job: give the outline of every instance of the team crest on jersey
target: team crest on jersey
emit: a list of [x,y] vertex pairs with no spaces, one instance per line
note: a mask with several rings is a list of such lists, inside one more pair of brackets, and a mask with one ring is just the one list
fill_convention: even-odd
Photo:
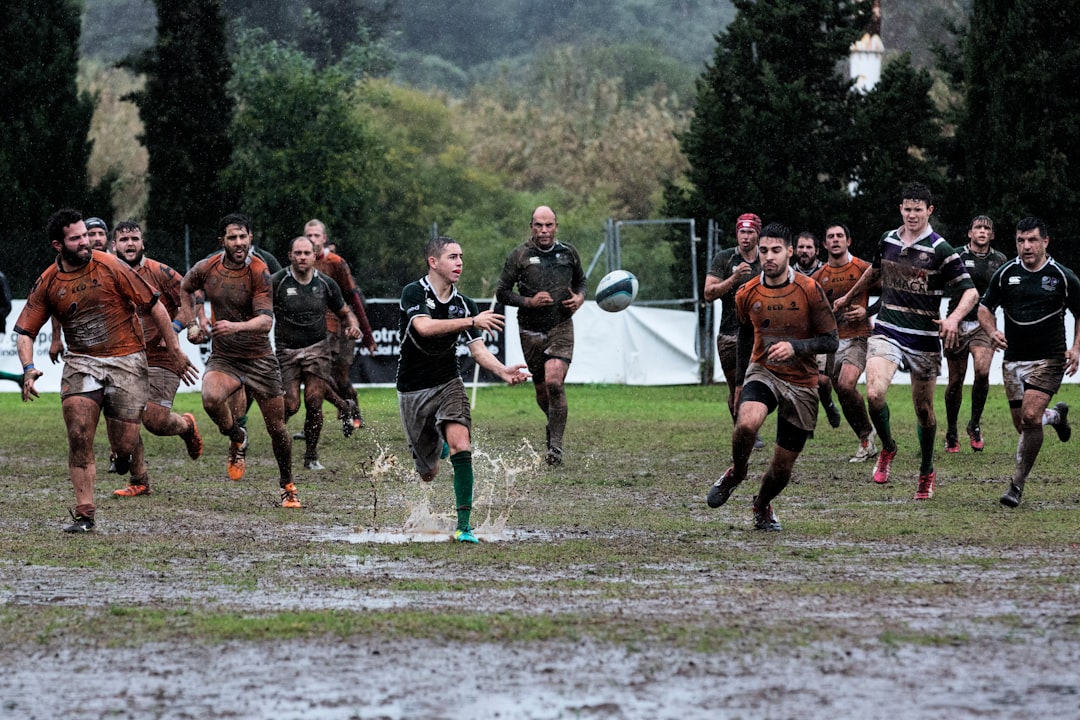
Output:
[[430,309],[434,309],[436,306],[435,300],[429,297],[430,298],[426,298],[426,306]]
[[1058,284],[1058,278],[1054,277],[1044,276],[1041,279],[1041,284],[1044,291],[1051,292],[1055,290]]
[[532,264],[540,264],[541,261],[540,257],[536,256],[533,256],[529,257],[529,263]]
[[296,288],[292,287],[288,287],[287,289],[286,287],[286,295],[289,296],[295,296],[298,294],[298,290]]
[[1022,279],[1018,276],[1010,276],[1008,279],[1008,285],[1019,285]]

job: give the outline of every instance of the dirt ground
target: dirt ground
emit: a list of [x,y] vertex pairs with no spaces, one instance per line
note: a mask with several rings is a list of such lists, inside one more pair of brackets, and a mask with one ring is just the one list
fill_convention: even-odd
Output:
[[[666,618],[712,616],[718,626],[784,620],[842,624],[846,640],[752,647],[736,644],[732,650],[706,653],[655,643],[626,646],[589,641],[450,644],[436,641],[373,638],[347,642],[336,639],[229,643],[210,647],[170,642],[126,648],[71,644],[3,646],[0,657],[0,717],[51,720],[55,718],[253,718],[401,719],[523,718],[747,718],[831,720],[838,718],[1080,718],[1080,640],[1076,633],[1079,609],[1070,602],[1077,588],[1055,589],[1051,571],[1041,600],[1020,606],[1009,589],[1028,559],[1019,554],[987,563],[917,569],[922,581],[978,586],[970,600],[934,600],[900,604],[887,600],[865,607],[842,607],[827,595],[790,599],[748,592],[739,607],[718,607],[717,585],[738,582],[753,588],[756,577],[729,577],[718,567],[676,565],[654,568],[639,581],[651,585],[631,604],[553,582],[526,598],[493,582],[485,569],[460,578],[474,588],[467,593],[339,590],[297,582],[294,587],[240,589],[205,586],[195,568],[105,576],[101,569],[30,566],[0,559],[0,606],[124,606],[187,601],[210,607],[264,611],[303,608],[422,608],[492,612],[589,613],[597,617],[635,615],[643,623]],[[398,578],[425,578],[440,570],[429,562],[352,558],[352,573]],[[767,568],[770,578],[841,580],[852,567],[816,566],[793,557],[790,564]],[[313,549],[362,540],[351,527],[299,529]],[[958,640],[924,644],[883,640],[884,629],[908,624]],[[546,542],[572,536],[542,537],[509,531],[503,542]],[[878,559],[904,550],[883,545],[870,550]],[[971,554],[970,548],[941,548],[942,555]],[[521,568],[522,579],[536,580],[536,569]],[[738,541],[725,543],[725,552],[740,552]],[[813,550],[790,537],[793,550]],[[677,596],[665,591],[677,582]]]

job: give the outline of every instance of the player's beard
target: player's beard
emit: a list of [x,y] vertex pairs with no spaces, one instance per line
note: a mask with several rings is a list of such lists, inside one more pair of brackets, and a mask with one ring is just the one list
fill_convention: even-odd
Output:
[[75,268],[79,268],[88,264],[92,255],[92,251],[89,247],[85,251],[79,250],[69,250],[65,247],[61,247],[60,254],[62,259],[65,264]]
[[126,264],[133,268],[138,266],[141,262],[144,256],[144,252],[140,251],[133,259],[129,260],[126,258],[122,258]]

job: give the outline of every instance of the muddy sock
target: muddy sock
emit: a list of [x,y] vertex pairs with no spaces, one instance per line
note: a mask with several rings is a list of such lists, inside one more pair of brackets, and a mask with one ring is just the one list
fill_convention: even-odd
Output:
[[936,437],[936,424],[929,427],[917,426],[917,434],[919,439],[921,456],[920,465],[920,474],[924,475],[930,473],[933,469],[933,465],[934,445]]
[[896,451],[896,445],[891,433],[890,413],[888,404],[885,404],[880,411],[876,412],[871,408],[869,411],[869,416],[872,423],[882,444],[882,449],[890,451]]
[[78,504],[75,508],[75,514],[89,519],[93,521],[95,514],[95,505],[91,503],[87,504]]
[[1043,443],[1044,435],[1042,424],[1032,428],[1025,428],[1020,435],[1017,452],[1017,465],[1012,483],[1023,491],[1026,479],[1034,464]]
[[455,497],[457,505],[457,530],[470,530],[470,518],[473,495],[474,478],[471,451],[461,451],[451,456],[450,460],[453,467]]
[[1042,421],[1042,425],[1055,425],[1059,422],[1060,418],[1058,411],[1053,408],[1049,408],[1044,411]]
[[984,410],[989,390],[989,382],[987,378],[985,381],[981,382],[977,380],[972,384],[971,401],[971,417],[969,427],[979,426],[981,421],[981,416]]
[[551,407],[548,414],[549,421],[548,425],[549,429],[549,435],[548,437],[549,447],[562,448],[563,444],[563,440],[568,414],[568,408],[564,405],[560,407]]

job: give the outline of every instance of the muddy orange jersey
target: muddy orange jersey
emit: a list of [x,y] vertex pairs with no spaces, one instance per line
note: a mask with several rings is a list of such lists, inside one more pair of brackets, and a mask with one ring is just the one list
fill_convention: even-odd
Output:
[[[175,319],[182,302],[181,285],[182,278],[173,268],[155,260],[144,257],[138,266],[134,267],[135,272],[146,281],[148,285],[160,294],[159,301],[163,304],[171,320]],[[140,311],[139,315],[145,339],[148,366],[157,367],[172,368],[167,347],[148,311]]]
[[148,313],[157,299],[157,293],[122,261],[108,253],[93,251],[88,264],[72,272],[61,271],[59,257],[36,281],[16,324],[15,331],[34,338],[52,314],[61,324],[69,351],[95,357],[118,357],[145,350],[143,332],[136,314],[141,309]]
[[815,355],[798,354],[788,361],[776,364],[767,362],[766,353],[775,342],[810,339],[836,330],[835,319],[822,289],[814,280],[789,268],[788,281],[777,287],[765,286],[762,274],[744,284],[738,291],[735,298],[737,319],[740,324],[752,324],[754,328],[754,341],[751,362],[762,365],[784,382],[807,387],[817,387],[817,364]]
[[[315,269],[331,278],[337,283],[346,302],[351,306],[352,304],[350,297],[355,294],[356,288],[349,266],[346,260],[335,253],[325,251],[316,258]],[[327,310],[326,318],[328,334],[337,334],[341,327],[341,320],[336,314]]]
[[[252,319],[257,315],[267,315],[273,318],[273,311],[269,272],[266,264],[256,256],[248,254],[243,268],[231,269],[224,266],[224,253],[218,253],[203,259],[190,269],[182,282],[182,287],[189,294],[201,289],[210,303],[214,321],[244,322]],[[244,331],[237,334],[212,338],[212,353],[234,359],[253,359],[273,355],[268,332]]]
[[[835,300],[846,294],[855,284],[871,264],[866,261],[849,255],[849,262],[836,268],[826,264],[810,276],[820,284],[831,307]],[[837,317],[838,338],[847,339],[857,337],[868,337],[871,329],[868,316],[862,322],[848,323]],[[858,296],[852,299],[851,306],[867,307],[869,300],[869,287]]]

